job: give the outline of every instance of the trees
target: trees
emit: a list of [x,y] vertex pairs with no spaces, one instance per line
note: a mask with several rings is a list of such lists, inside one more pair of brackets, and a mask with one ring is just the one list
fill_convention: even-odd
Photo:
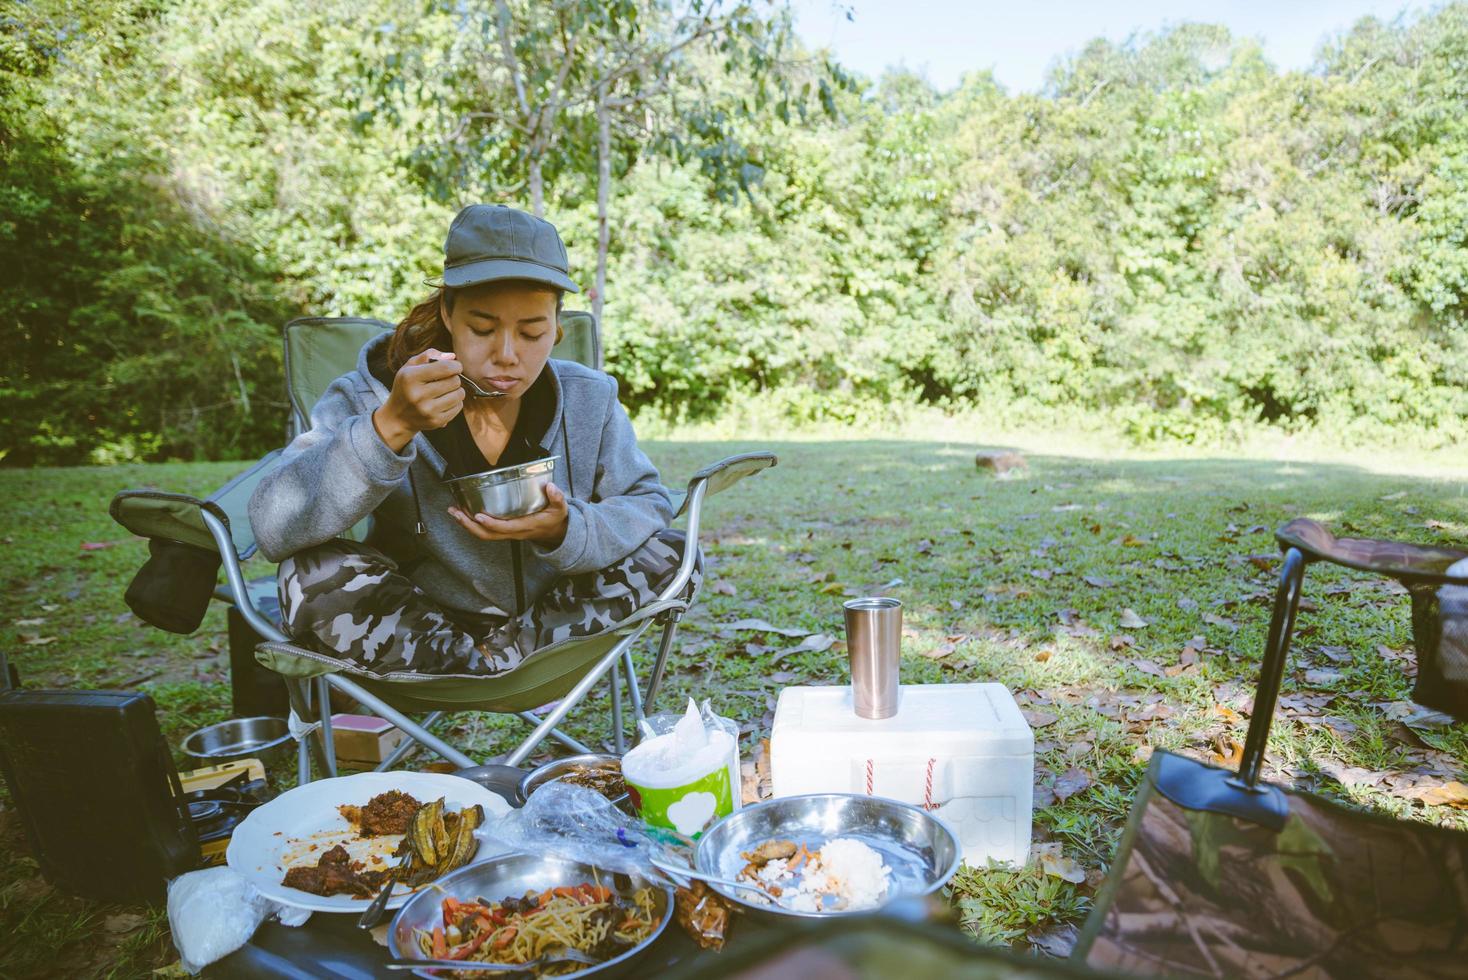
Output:
[[855,418],[896,401],[1043,418],[1078,412],[1122,424],[1138,438],[1222,439],[1252,426],[1453,440],[1468,420],[1468,137],[1460,108],[1468,95],[1468,3],[1393,24],[1365,20],[1326,47],[1312,72],[1278,73],[1251,43],[1199,26],[1088,48],[1057,69],[1043,95],[1007,93],[981,73],[943,96],[909,74],[852,84],[790,39],[779,5],[497,0],[422,6],[420,0],[270,0],[232,7],[217,0],[34,0],[0,25],[0,330],[0,451],[8,463],[245,455],[270,447],[283,429],[277,345],[281,321],[300,312],[396,317],[422,293],[453,210],[470,199],[524,204],[533,184],[605,308],[607,362],[637,410],[712,416],[732,397],[756,396],[800,418]]

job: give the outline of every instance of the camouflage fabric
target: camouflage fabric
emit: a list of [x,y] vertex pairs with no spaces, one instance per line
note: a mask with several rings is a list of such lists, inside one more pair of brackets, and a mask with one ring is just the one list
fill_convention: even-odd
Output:
[[1231,816],[1185,809],[1159,793],[1154,780],[1163,753],[1159,752],[1148,770],[1116,858],[1074,956],[1089,965],[1132,975],[1270,978],[1439,978],[1468,976],[1468,834],[1361,813],[1303,794],[1285,793],[1291,811],[1280,833]]
[[[498,613],[467,613],[441,606],[418,588],[385,554],[367,545],[337,538],[287,558],[279,567],[278,584],[284,626],[296,641],[375,674],[461,674],[492,676],[510,672],[538,651],[573,640],[605,633],[626,623],[642,607],[654,601],[677,574],[686,540],[682,532],[665,528],[618,563],[593,572],[560,578],[519,617]],[[702,582],[697,564],[686,595],[690,601]]]

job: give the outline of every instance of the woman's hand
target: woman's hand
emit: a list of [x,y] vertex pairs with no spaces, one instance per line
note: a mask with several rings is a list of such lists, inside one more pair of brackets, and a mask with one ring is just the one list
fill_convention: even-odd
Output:
[[446,353],[430,348],[408,360],[395,376],[389,397],[373,414],[373,421],[380,438],[396,452],[400,452],[417,432],[445,427],[461,410],[466,396],[459,377],[463,369],[453,353]]
[[483,513],[471,517],[457,507],[450,507],[449,512],[472,536],[485,541],[516,540],[532,541],[550,548],[558,547],[565,535],[568,510],[564,494],[555,484],[546,484],[547,506],[536,513],[512,519],[499,519]]

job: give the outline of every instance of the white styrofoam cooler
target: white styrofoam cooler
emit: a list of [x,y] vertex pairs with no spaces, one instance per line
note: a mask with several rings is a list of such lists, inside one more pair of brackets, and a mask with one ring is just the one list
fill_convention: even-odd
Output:
[[902,685],[897,715],[874,721],[856,716],[850,686],[792,687],[782,690],[776,709],[770,746],[772,787],[774,797],[830,792],[865,793],[923,806],[944,819],[958,836],[966,863],[982,866],[988,859],[1020,866],[1027,860],[1031,833],[1034,735],[1010,692],[999,683]]

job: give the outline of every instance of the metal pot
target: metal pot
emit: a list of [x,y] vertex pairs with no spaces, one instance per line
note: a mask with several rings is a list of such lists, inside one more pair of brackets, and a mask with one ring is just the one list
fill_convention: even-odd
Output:
[[292,739],[285,719],[270,717],[252,717],[239,719],[233,719],[198,730],[187,736],[182,745],[184,753],[205,765],[215,765],[247,758],[258,758],[268,771],[274,765],[284,762],[290,754]]
[[457,505],[469,515],[484,513],[496,518],[507,519],[529,515],[543,509],[547,503],[545,487],[552,479],[558,457],[552,457],[444,481]]

